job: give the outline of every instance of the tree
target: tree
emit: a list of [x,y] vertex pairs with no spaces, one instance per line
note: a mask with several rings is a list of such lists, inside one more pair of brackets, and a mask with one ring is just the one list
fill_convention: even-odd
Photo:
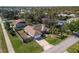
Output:
[[70,23],[65,24],[65,29],[72,31],[71,32],[71,33],[79,31],[79,20],[75,21],[73,21]]
[[6,29],[9,30],[10,29],[10,25],[9,22],[5,22],[4,24]]
[[11,28],[10,27],[9,32],[12,36],[16,36],[16,34],[14,30],[12,29],[14,28]]

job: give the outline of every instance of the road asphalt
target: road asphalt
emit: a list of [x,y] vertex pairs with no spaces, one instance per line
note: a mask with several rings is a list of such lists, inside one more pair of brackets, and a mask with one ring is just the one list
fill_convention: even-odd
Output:
[[0,53],[4,52],[2,51],[1,42],[1,38],[0,41]]
[[51,48],[43,52],[44,53],[63,53],[71,46],[79,41],[79,38],[75,36],[71,36],[69,37],[62,42],[58,45],[53,48]]
[[5,28],[2,20],[0,16],[0,22],[3,32],[5,39],[7,47],[9,53],[14,53],[15,52],[11,42],[9,37]]

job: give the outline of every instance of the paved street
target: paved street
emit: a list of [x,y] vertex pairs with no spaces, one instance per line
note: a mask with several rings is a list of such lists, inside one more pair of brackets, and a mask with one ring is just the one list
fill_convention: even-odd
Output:
[[0,19],[0,23],[2,27],[3,32],[5,39],[8,50],[9,53],[14,53],[14,50],[9,38],[9,37],[5,28],[1,18]]
[[0,41],[0,53],[2,53],[1,41],[1,38]]
[[72,36],[68,37],[65,41],[62,42],[58,45],[53,48],[51,48],[46,51],[43,52],[46,53],[61,53],[65,52],[67,48],[79,41],[79,38],[74,36]]

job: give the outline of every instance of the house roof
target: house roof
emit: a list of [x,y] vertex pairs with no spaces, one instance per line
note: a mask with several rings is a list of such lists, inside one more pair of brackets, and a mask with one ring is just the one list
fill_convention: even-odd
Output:
[[17,26],[15,27],[24,27],[28,25],[25,23],[19,23],[15,25]]
[[63,13],[57,15],[60,16],[66,16],[75,17],[75,14],[68,14],[70,15],[66,14],[61,14]]
[[27,26],[27,23],[23,20],[20,19],[13,21],[14,27],[18,30],[20,30]]
[[41,32],[34,29],[32,26],[29,25],[24,28],[25,32],[27,32],[30,36],[34,37],[34,36],[42,34],[41,33]]
[[35,25],[32,27],[36,30],[40,31],[44,31],[46,29],[44,24],[38,24],[36,25]]
[[18,19],[19,20],[15,20],[16,24],[22,22],[26,22],[24,20]]

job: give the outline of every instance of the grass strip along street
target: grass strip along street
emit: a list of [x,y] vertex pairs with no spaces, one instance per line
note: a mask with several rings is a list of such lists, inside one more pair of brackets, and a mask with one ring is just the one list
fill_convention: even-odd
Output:
[[77,42],[77,43],[68,48],[67,51],[71,53],[79,53],[79,42]]
[[6,45],[4,36],[2,31],[1,24],[0,26],[0,39],[1,43],[0,48],[2,48],[2,52],[4,53],[9,52],[7,50],[7,46]]

